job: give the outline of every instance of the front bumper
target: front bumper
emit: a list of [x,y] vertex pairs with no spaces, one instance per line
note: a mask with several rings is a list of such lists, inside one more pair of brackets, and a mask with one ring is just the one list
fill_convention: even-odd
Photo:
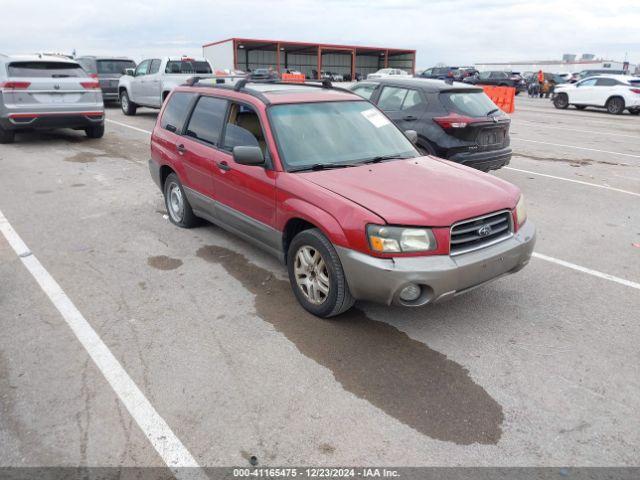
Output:
[[485,172],[501,168],[509,164],[512,156],[512,149],[509,147],[499,149],[474,153],[462,152],[452,155],[447,159]]
[[[399,257],[391,259],[378,258],[338,246],[337,251],[343,267],[351,293],[357,300],[365,300],[390,305],[419,306],[448,299],[508,274],[514,273],[522,269],[529,261],[533,251],[536,236],[535,227],[532,222],[526,221],[517,233],[500,243],[475,251],[455,256],[445,256]],[[421,286],[422,292],[419,298],[412,302],[406,302],[400,299],[399,294],[402,289],[412,283]]]

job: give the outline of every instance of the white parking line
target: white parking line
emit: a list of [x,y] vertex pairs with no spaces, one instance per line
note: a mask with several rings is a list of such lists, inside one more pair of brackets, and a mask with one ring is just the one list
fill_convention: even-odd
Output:
[[598,188],[609,190],[634,196],[640,197],[640,193],[630,191],[608,186],[591,183],[557,176],[535,172],[527,170],[515,168],[513,167],[505,166],[504,169],[550,178],[583,185]]
[[573,145],[561,144],[554,143],[534,140],[521,138],[517,136],[511,136],[511,140],[527,142],[567,148],[596,152],[636,158],[640,158],[640,155],[631,154],[604,150],[596,149],[585,147],[581,147]]
[[584,273],[607,280],[629,287],[640,290],[640,283],[634,282],[608,274],[584,267],[562,260],[542,254],[534,252],[532,257],[538,258],[553,263]]
[[598,131],[579,129],[571,128],[560,125],[547,125],[536,122],[514,118],[511,119],[521,123],[526,123],[532,125],[534,125],[539,128],[543,128],[555,130],[555,131],[562,130],[585,133],[610,136],[615,136],[634,139],[635,140],[640,140],[640,134],[633,135],[614,133],[606,131]]
[[128,128],[132,129],[133,130],[151,135],[152,132],[133,126],[113,120],[109,119],[105,119],[105,121],[111,123]]
[[59,312],[138,425],[166,464],[178,479],[203,479],[208,478],[200,468],[197,462],[140,390],[105,344],[55,280],[32,253],[0,210],[0,230],[24,265]]

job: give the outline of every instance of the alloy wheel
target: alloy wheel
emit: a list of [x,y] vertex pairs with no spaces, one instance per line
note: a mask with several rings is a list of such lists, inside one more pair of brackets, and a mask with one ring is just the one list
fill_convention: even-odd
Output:
[[308,245],[300,248],[297,252],[295,258],[294,270],[296,282],[298,287],[308,301],[316,305],[320,305],[326,300],[330,290],[330,279],[328,270],[326,264],[319,251]]

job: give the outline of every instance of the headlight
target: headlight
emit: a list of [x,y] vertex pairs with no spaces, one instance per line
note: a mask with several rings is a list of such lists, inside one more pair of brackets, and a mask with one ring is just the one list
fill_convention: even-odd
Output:
[[527,217],[526,209],[523,195],[521,195],[519,200],[516,206],[515,213],[516,211],[516,219],[519,227],[523,224]]
[[395,227],[376,225],[367,225],[367,234],[371,249],[376,252],[383,253],[417,252],[424,251],[435,250],[437,246],[433,233],[430,229],[420,228],[411,228]]

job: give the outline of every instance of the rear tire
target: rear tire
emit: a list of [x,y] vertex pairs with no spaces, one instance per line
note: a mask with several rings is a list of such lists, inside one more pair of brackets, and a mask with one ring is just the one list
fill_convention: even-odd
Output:
[[14,142],[15,138],[15,132],[11,130],[7,130],[0,127],[0,144],[9,144]]
[[104,136],[105,129],[105,125],[100,125],[96,126],[92,126],[85,129],[85,133],[88,138],[96,139],[101,138]]
[[568,108],[569,104],[569,100],[567,94],[565,93],[560,93],[553,99],[553,103],[556,109],[564,109]]
[[612,114],[618,115],[623,113],[625,109],[625,103],[623,98],[619,97],[612,97],[607,101],[605,106],[608,112]]
[[289,277],[294,294],[302,307],[314,315],[324,318],[332,317],[345,312],[351,308],[356,301],[350,292],[339,257],[333,245],[319,229],[309,229],[298,233],[291,242],[287,255],[287,261]]
[[136,115],[137,105],[129,100],[127,91],[123,90],[120,95],[120,102],[121,108],[124,114],[128,116]]
[[170,173],[166,179],[163,188],[165,203],[169,219],[172,223],[182,228],[193,228],[199,224],[199,219],[195,216],[184,192],[184,190],[178,177],[175,173]]

